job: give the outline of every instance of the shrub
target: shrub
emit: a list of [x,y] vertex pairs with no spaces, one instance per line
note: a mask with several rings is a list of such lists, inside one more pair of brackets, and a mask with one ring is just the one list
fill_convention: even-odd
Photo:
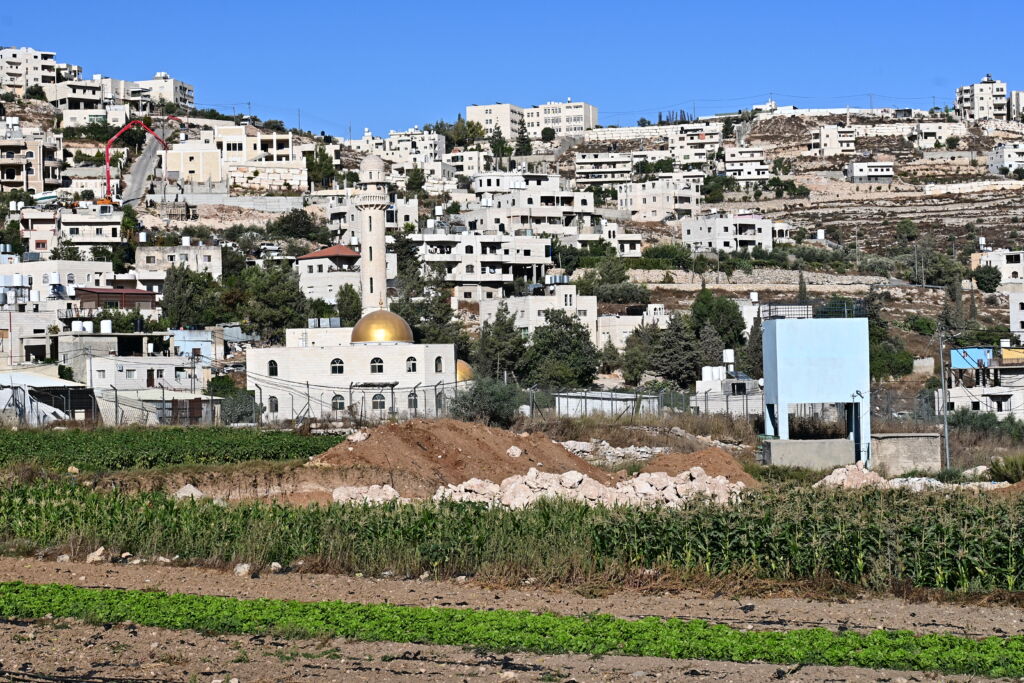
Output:
[[509,427],[517,420],[518,408],[522,403],[519,388],[496,379],[482,377],[474,381],[468,390],[459,392],[450,402],[450,412],[452,417],[460,420],[482,422],[489,425]]
[[906,319],[906,325],[908,329],[918,334],[926,336],[933,336],[937,328],[937,324],[935,320],[927,316],[915,315]]
[[1018,455],[994,459],[990,466],[990,476],[993,481],[1006,481],[1012,483],[1016,483],[1024,480],[1024,455]]

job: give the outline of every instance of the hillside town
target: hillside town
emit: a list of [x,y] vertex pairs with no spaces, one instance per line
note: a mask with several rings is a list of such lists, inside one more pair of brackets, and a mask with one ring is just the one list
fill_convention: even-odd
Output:
[[1024,541],[1015,534],[1024,488],[1024,87],[1002,63],[937,95],[877,106],[806,107],[778,91],[738,108],[711,96],[717,112],[609,108],[600,92],[547,92],[536,102],[469,102],[395,126],[313,130],[265,116],[261,104],[209,105],[205,73],[124,69],[99,75],[70,49],[51,44],[0,48],[0,566],[11,583],[0,583],[0,679],[15,665],[27,680],[205,680],[295,680],[301,665],[317,680],[467,679],[569,681],[712,676],[724,680],[828,680],[922,680],[915,675],[1024,677],[1018,604]]

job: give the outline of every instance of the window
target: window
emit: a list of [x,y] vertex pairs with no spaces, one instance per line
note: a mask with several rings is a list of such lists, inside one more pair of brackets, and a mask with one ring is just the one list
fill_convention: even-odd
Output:
[[313,273],[313,266],[309,265],[311,266],[307,266],[308,273]]
[[155,264],[155,260],[156,260],[155,256],[146,256],[145,261],[148,264]]
[[155,373],[155,377],[161,380],[164,376],[164,370],[162,369],[157,369]]
[[443,361],[441,356],[436,356],[434,365],[435,369],[435,373],[439,373],[443,372]]
[[371,400],[372,400],[371,407],[374,410],[383,410],[385,407],[385,400],[384,395],[378,393],[373,396]]
[[212,262],[212,259],[210,255],[204,255],[204,262],[208,263]]
[[95,371],[98,379],[104,379],[105,377],[105,369],[100,369]]
[[332,410],[337,411],[341,411],[345,409],[345,401],[343,396],[339,394],[332,397]]
[[371,359],[370,366],[370,370],[371,374],[383,374],[383,362],[381,358],[376,357]]
[[417,368],[417,362],[415,357],[408,357],[406,361],[406,368],[407,372],[416,372]]
[[174,262],[175,258],[176,257],[172,254],[168,254],[170,255],[167,255],[167,261],[170,262]]
[[409,410],[418,410],[418,395],[414,392],[409,392],[407,400],[407,406]]
[[267,367],[267,372],[268,376],[274,377],[278,376],[278,363],[274,360],[269,360]]
[[475,273],[475,266],[471,265],[467,265],[465,269],[466,274],[471,274]]
[[126,379],[135,379],[137,371],[134,369],[128,369],[125,373]]
[[332,375],[339,375],[344,373],[344,363],[340,358],[336,358],[331,361],[330,368]]
[[474,247],[471,245],[466,245],[465,249],[465,253],[468,254],[473,254],[474,252]]
[[38,241],[38,239],[35,243],[35,249],[38,250],[46,250],[47,246],[47,242],[45,241]]
[[980,410],[980,402],[978,401],[972,401],[971,404],[971,409],[972,411],[976,411]]
[[278,400],[276,396],[270,396],[268,399],[268,412],[273,413],[277,413],[279,409]]

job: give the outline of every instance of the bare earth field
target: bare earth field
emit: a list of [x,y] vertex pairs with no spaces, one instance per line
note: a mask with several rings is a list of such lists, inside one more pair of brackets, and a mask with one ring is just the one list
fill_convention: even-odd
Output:
[[[968,680],[972,678],[842,667],[803,667],[610,656],[596,658],[588,656],[481,653],[458,647],[389,643],[357,643],[341,639],[294,641],[268,637],[213,636],[127,625],[104,627],[63,619],[58,623],[0,622],[0,671],[5,681],[116,680],[123,681],[239,679],[239,682],[306,680],[369,681],[407,680],[410,675],[439,681],[486,680],[558,681],[671,680],[736,680],[855,681]],[[1020,610],[1009,607],[905,602],[898,599],[865,598],[830,602],[787,597],[738,598],[695,592],[623,591],[602,597],[586,597],[570,591],[495,589],[473,583],[392,580],[294,573],[249,578],[203,568],[46,562],[31,558],[0,558],[0,580],[70,584],[84,587],[145,589],[246,598],[296,599],[306,601],[333,600],[423,606],[524,610],[579,615],[597,611],[631,619],[649,615],[703,619],[745,629],[785,629],[821,627],[833,630],[908,629],[918,633],[947,633],[974,637],[1018,635],[1022,631]]]

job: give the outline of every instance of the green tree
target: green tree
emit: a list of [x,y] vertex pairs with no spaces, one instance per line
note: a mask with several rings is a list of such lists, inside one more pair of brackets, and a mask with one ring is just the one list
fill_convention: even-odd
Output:
[[910,219],[903,219],[896,225],[896,236],[902,241],[909,243],[917,239],[919,235],[919,227]]
[[341,320],[341,325],[345,327],[350,327],[355,325],[361,317],[362,309],[362,303],[360,295],[351,284],[346,283],[343,287],[339,288],[336,298],[337,313]]
[[714,327],[718,335],[727,348],[737,348],[742,345],[744,333],[746,326],[739,308],[735,302],[728,298],[714,295],[710,290],[702,287],[691,308],[694,329],[702,331],[705,326],[709,324]]
[[329,318],[334,316],[336,312],[336,307],[322,298],[306,299],[306,309],[305,313],[308,318]]
[[225,374],[211,377],[204,393],[211,396],[226,397],[241,391],[230,375]]
[[763,378],[763,339],[761,319],[758,317],[754,319],[746,344],[738,353],[737,369],[754,379]]
[[997,289],[1001,282],[1001,272],[997,267],[989,265],[984,265],[977,268],[973,271],[973,277],[979,290],[986,293],[994,293]]
[[210,273],[195,271],[180,265],[168,269],[165,279],[161,304],[162,312],[171,328],[177,328],[215,323],[218,307],[217,285]]
[[288,268],[274,267],[266,269],[252,267],[246,269],[241,275],[244,297],[239,310],[245,318],[243,328],[246,332],[259,334],[264,341],[275,344],[283,343],[284,338],[284,329],[291,327],[300,327],[304,325],[305,298],[299,284],[298,274]]
[[514,372],[517,365],[523,357],[526,347],[526,340],[517,328],[515,316],[510,313],[505,302],[500,302],[493,321],[486,321],[481,325],[480,334],[474,348],[474,371],[482,376],[503,378],[505,371]]
[[413,167],[406,170],[406,191],[411,195],[417,195],[423,190],[426,180],[426,176],[424,170],[419,167]]
[[24,95],[25,99],[46,100],[46,94],[41,85],[34,84],[25,89]]
[[652,125],[651,121],[645,117],[641,117],[636,124],[639,127],[647,127]]
[[622,362],[621,355],[610,339],[609,339],[601,350],[600,354],[599,365],[600,372],[607,374],[612,372],[620,367]]
[[654,325],[640,325],[627,337],[622,357],[622,372],[624,381],[631,386],[638,386],[642,383],[644,374],[649,371],[654,372],[653,364],[661,344],[662,330]]
[[502,159],[512,153],[512,149],[499,128],[496,127],[489,139],[489,145],[493,156],[498,162],[500,168]]
[[514,155],[519,156],[528,156],[532,154],[532,144],[526,128],[525,122],[521,119],[520,120],[515,143]]
[[590,338],[590,333],[582,323],[562,310],[557,309],[546,312],[546,324],[536,329],[531,338],[531,343],[523,356],[520,375],[527,383],[551,387],[581,388],[590,386],[597,375],[597,350]]
[[676,312],[670,319],[666,328],[660,335],[659,343],[653,358],[653,367],[658,375],[682,388],[697,378],[700,370],[696,335],[693,330],[691,320]]
[[962,297],[962,289],[959,277],[952,280],[947,286],[947,297],[940,315],[940,320],[943,327],[946,331],[956,332],[962,330],[966,327],[966,320],[964,312]]
[[701,367],[708,366],[710,367],[721,366],[723,362],[723,352],[726,347],[716,328],[708,321],[700,330],[698,346],[698,362]]
[[518,409],[522,402],[520,390],[515,386],[490,377],[478,377],[469,389],[458,392],[449,404],[451,416],[458,420],[479,422],[504,428],[511,427],[518,417]]
[[80,249],[76,246],[68,243],[64,238],[63,233],[59,233],[55,245],[50,252],[50,260],[81,261],[84,259]]
[[336,173],[333,160],[326,150],[325,145],[318,145],[315,150],[314,154],[306,159],[307,174],[311,183],[315,186],[319,186],[323,188],[328,187],[335,177]]
[[800,270],[798,280],[798,290],[797,301],[801,304],[805,304],[809,302],[809,299],[807,285],[804,275],[803,270]]
[[266,233],[268,237],[284,239],[305,239],[313,242],[325,244],[330,242],[330,233],[322,222],[303,209],[292,209],[267,224]]
[[283,121],[274,119],[262,121],[262,128],[272,131],[279,132],[288,132]]
[[424,286],[424,276],[417,243],[408,236],[416,228],[411,223],[405,225],[402,231],[395,233],[391,249],[396,256],[397,268],[397,275],[396,282],[399,295],[411,298],[422,296]]
[[541,132],[541,140],[546,143],[552,142],[556,136],[556,132],[553,128],[549,127],[544,127]]
[[414,299],[406,293],[391,302],[391,310],[405,319],[411,326],[417,343],[455,344],[457,357],[467,359],[470,353],[470,340],[461,323],[454,317],[450,302],[451,286],[446,280],[443,266],[439,266],[432,271],[424,281],[423,296]]
[[[13,254],[21,255],[26,251],[26,247],[21,235],[20,224],[16,221],[11,220],[0,231],[0,244],[6,244],[11,245]],[[0,223],[5,215],[4,211],[7,206],[0,206]]]
[[256,404],[254,392],[250,391],[238,391],[223,398],[221,402],[221,421],[225,424],[252,423],[257,421],[257,415],[264,413],[264,407]]

